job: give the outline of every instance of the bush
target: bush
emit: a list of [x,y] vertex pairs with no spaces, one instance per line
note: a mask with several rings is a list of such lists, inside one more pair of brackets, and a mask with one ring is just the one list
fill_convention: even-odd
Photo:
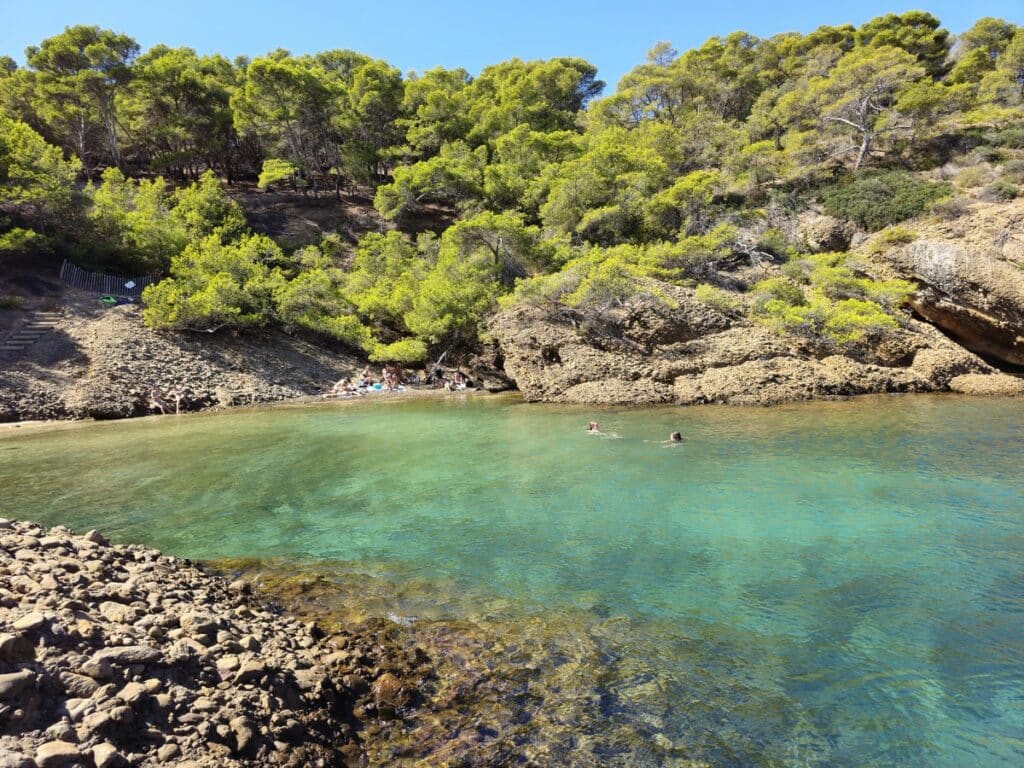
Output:
[[742,303],[737,296],[730,292],[706,283],[698,285],[695,291],[695,296],[697,300],[725,314],[729,314],[737,311],[741,308]]
[[370,330],[354,315],[352,304],[344,298],[341,288],[344,277],[340,270],[328,267],[321,263],[314,263],[291,280],[276,287],[273,296],[274,303],[279,319],[288,325],[303,328],[343,342],[351,347],[369,350],[372,345]]
[[962,198],[953,198],[940,201],[932,205],[931,212],[940,219],[946,221],[952,221],[957,219],[969,212],[970,208],[970,203],[966,200]]
[[250,235],[228,244],[223,243],[218,235],[214,234],[185,248],[171,263],[171,277],[148,287],[143,292],[143,318],[149,327],[206,331],[210,332],[226,326],[247,326],[263,324],[271,317],[273,306],[272,295],[283,279],[277,270],[273,271],[266,265],[281,258],[280,248],[266,236]]
[[7,254],[20,254],[48,252],[54,248],[52,240],[31,229],[16,227],[0,234],[0,256]]
[[1024,127],[1010,127],[996,133],[991,138],[992,143],[998,146],[1015,149],[1024,149]]
[[954,182],[957,187],[961,189],[969,189],[982,186],[990,180],[991,176],[990,169],[985,165],[976,165],[964,168],[958,172],[954,178]]
[[428,351],[426,344],[419,339],[406,338],[390,344],[377,344],[369,356],[370,361],[377,362],[389,362],[406,365],[419,363],[426,359]]
[[896,226],[890,227],[881,233],[878,238],[874,239],[874,252],[879,253],[885,250],[885,246],[896,246],[905,245],[918,239],[918,232],[908,229],[904,226]]
[[876,231],[914,216],[924,211],[928,204],[949,195],[953,189],[948,183],[927,181],[905,171],[886,171],[864,174],[822,193],[821,198],[827,212],[832,215],[852,221],[869,231]]
[[5,310],[19,310],[23,309],[25,302],[24,297],[17,295],[9,294],[7,295],[0,296],[0,309]]
[[766,324],[782,332],[799,334],[843,345],[853,344],[871,336],[876,336],[898,327],[897,321],[876,303],[858,299],[847,299],[833,301],[823,296],[813,296],[809,302],[795,305],[780,299],[773,299],[763,306],[758,316]]
[[[751,310],[752,317],[781,332],[798,334],[840,345],[856,343],[869,336],[877,336],[898,326],[897,320],[886,310],[893,310],[905,303],[915,286],[902,280],[875,280],[859,276],[851,266],[848,255],[839,253],[825,253],[792,260],[783,268],[787,276],[763,281],[754,287],[755,301]],[[798,283],[808,285],[805,290]]]
[[1020,192],[1019,188],[1014,184],[1008,180],[1001,178],[996,180],[985,189],[985,198],[998,201],[1009,201],[1014,199],[1019,196]]
[[778,257],[782,257],[787,255],[793,250],[789,245],[783,232],[776,228],[769,228],[762,233],[757,242],[756,247],[759,250]]
[[1024,160],[1013,160],[1006,163],[1001,169],[1000,178],[1014,184],[1024,184]]
[[794,282],[786,278],[772,278],[759,282],[754,288],[755,299],[752,311],[753,315],[763,315],[768,313],[767,307],[775,302],[789,306],[799,306],[806,303],[803,290]]

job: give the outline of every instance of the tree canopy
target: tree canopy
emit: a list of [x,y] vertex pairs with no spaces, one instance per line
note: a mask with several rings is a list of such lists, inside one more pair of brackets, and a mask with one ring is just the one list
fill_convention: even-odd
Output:
[[[985,17],[956,37],[928,12],[910,11],[865,22],[761,38],[740,30],[682,52],[661,41],[608,94],[593,64],[575,57],[499,62],[475,74],[459,68],[403,73],[386,62],[348,49],[299,56],[281,49],[237,60],[159,44],[145,51],[126,34],[91,26],[72,26],[26,50],[25,67],[0,56],[0,248],[25,248],[35,238],[64,237],[74,253],[107,267],[161,273],[169,278],[147,292],[147,321],[156,326],[199,330],[272,323],[337,339],[377,359],[410,362],[453,344],[471,344],[499,301],[553,301],[576,311],[603,308],[648,290],[651,278],[687,285],[707,277],[723,258],[795,254],[802,245],[775,227],[781,212],[819,206],[868,230],[920,212],[950,194],[946,169],[956,157],[983,156],[992,167],[1018,162],[1024,146],[1024,30],[1006,20]],[[380,229],[350,244],[331,237],[292,251],[252,232],[229,190],[240,183],[332,204],[332,197],[374,201]],[[798,300],[773,283],[759,294],[779,303],[762,316],[783,327],[838,312],[867,323],[872,311],[809,287]],[[1014,196],[1020,183],[1008,177],[992,194]],[[870,294],[841,299],[874,302]]]

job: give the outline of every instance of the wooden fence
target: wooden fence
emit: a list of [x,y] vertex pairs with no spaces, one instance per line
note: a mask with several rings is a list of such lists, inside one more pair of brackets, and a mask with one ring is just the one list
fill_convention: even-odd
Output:
[[65,283],[71,286],[82,290],[109,295],[138,298],[145,287],[160,280],[160,276],[125,277],[89,272],[64,259],[60,272],[60,279]]

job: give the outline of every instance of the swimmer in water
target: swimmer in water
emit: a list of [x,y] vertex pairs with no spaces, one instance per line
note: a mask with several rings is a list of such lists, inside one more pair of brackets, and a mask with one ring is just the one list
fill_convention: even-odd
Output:
[[656,443],[668,447],[683,444],[683,438],[680,432],[676,431],[671,433],[668,440],[662,441],[654,441],[646,440],[643,442],[652,443]]
[[594,434],[600,434],[600,427],[599,423],[595,421],[589,422],[586,432]]

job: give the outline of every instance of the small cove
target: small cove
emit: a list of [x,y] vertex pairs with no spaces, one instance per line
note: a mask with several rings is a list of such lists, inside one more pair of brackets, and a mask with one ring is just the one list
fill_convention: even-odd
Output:
[[[523,686],[544,710],[556,763],[631,757],[633,764],[678,765],[691,758],[719,765],[890,766],[1010,766],[1024,759],[1024,477],[1024,402],[943,397],[867,398],[764,410],[721,408],[628,410],[526,405],[511,397],[287,408],[0,432],[0,515],[84,529],[97,526],[115,540],[156,546],[171,554],[205,560],[258,559],[278,570],[317,574],[325,578],[324,604],[351,617],[389,616],[431,632],[447,623],[468,623],[505,640],[494,652],[543,674]],[[618,439],[583,434],[592,416]],[[677,428],[687,437],[682,447],[657,444]]]

